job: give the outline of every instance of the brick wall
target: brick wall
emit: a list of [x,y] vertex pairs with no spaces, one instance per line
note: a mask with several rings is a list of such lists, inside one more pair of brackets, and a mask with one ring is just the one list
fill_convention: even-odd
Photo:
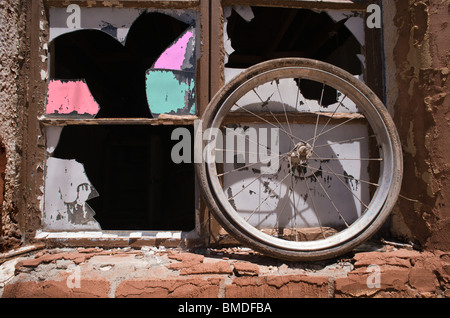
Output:
[[95,248],[64,250],[44,250],[20,259],[15,259],[9,265],[16,276],[9,279],[0,291],[0,297],[53,297],[146,298],[263,298],[270,302],[270,298],[342,298],[365,297],[371,298],[388,297],[418,297],[433,298],[450,297],[450,254],[446,252],[422,252],[414,250],[386,247],[378,251],[357,253],[338,260],[310,263],[294,263],[277,261],[254,253],[248,249],[232,251],[225,249],[190,253],[172,249],[145,248],[139,249],[103,249]]

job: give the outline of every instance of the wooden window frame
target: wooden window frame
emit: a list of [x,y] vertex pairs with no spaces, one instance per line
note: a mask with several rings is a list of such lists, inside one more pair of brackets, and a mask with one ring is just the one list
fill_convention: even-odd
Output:
[[[41,169],[44,175],[46,154],[45,147],[45,128],[52,126],[87,125],[125,125],[170,126],[193,125],[195,120],[200,118],[209,101],[209,0],[167,0],[162,1],[146,0],[135,1],[125,0],[116,1],[56,0],[44,0],[42,1],[33,1],[29,10],[31,16],[29,29],[33,31],[33,26],[38,26],[32,34],[31,39],[36,45],[39,40],[39,50],[35,50],[30,53],[30,59],[37,62],[32,64],[35,79],[39,84],[34,90],[40,98],[33,102],[33,111],[28,118],[32,125],[39,129],[39,137],[40,143],[34,150]],[[157,9],[180,9],[197,11],[199,15],[198,21],[199,39],[201,46],[196,68],[196,115],[177,116],[173,115],[162,115],[157,118],[102,118],[98,119],[74,118],[58,118],[45,116],[45,96],[47,81],[44,75],[49,66],[48,58],[42,59],[43,53],[48,54],[49,22],[49,8],[64,8],[71,4],[76,4],[82,7],[98,7]],[[47,245],[86,246],[112,246],[116,247],[127,246],[137,247],[147,245],[174,247],[182,245],[190,246],[195,245],[204,245],[205,229],[201,224],[205,224],[204,218],[205,214],[199,211],[205,211],[202,202],[196,203],[195,214],[195,229],[189,232],[176,231],[112,231],[44,232],[38,225],[31,226],[24,224],[24,228],[29,232],[28,237],[33,240],[44,241]],[[42,196],[39,209],[28,210],[24,218],[42,218],[43,209]],[[44,187],[44,178],[36,182],[33,187],[36,192]],[[29,124],[27,133],[27,141],[32,139],[32,130]],[[198,201],[200,196],[197,190],[195,201]],[[27,161],[27,165],[34,164]],[[39,81],[38,74],[42,75]],[[34,114],[37,121],[33,120]],[[38,191],[43,195],[43,190]]]
[[[152,233],[148,236],[144,233],[119,233],[115,231],[103,231],[105,235],[81,233],[41,233],[42,204],[46,153],[45,148],[45,127],[51,126],[113,124],[152,125],[177,125],[190,124],[201,117],[214,94],[224,85],[224,60],[223,33],[224,23],[223,8],[235,5],[315,9],[346,10],[365,12],[368,5],[375,2],[368,0],[327,0],[323,1],[305,0],[120,0],[103,1],[86,0],[37,0],[28,4],[27,33],[31,49],[29,53],[30,67],[29,81],[33,84],[27,90],[27,114],[24,120],[24,144],[22,169],[24,173],[21,179],[26,186],[21,191],[21,195],[24,199],[19,208],[24,211],[18,223],[27,241],[43,241],[49,246],[75,246],[138,247],[146,245],[162,245],[167,247],[207,245],[219,242],[220,228],[208,210],[201,196],[196,211],[196,233]],[[48,20],[50,7],[66,7],[70,4],[76,4],[82,7],[107,7],[173,9],[187,9],[199,12],[200,45],[200,58],[197,65],[197,116],[185,117],[171,117],[151,119],[58,119],[44,117],[47,81],[42,74],[48,67],[48,61],[41,57],[49,53],[46,45],[49,37]],[[384,100],[383,65],[381,29],[366,29],[366,83]]]
[[[211,4],[210,33],[211,31],[210,52],[211,67],[210,76],[210,92],[212,97],[225,83],[225,66],[224,61],[225,57],[224,38],[224,8],[234,6],[277,7],[282,8],[305,9],[328,10],[357,11],[363,14],[365,21],[367,17],[367,5],[374,3],[381,5],[381,1],[359,0],[326,0],[322,1],[310,0],[276,0],[272,1],[258,0],[211,0]],[[383,66],[383,56],[381,39],[381,29],[370,29],[365,27],[365,48],[366,65],[364,77],[366,83],[377,95],[381,100],[385,101],[384,79]],[[237,242],[228,235],[212,215],[209,215],[209,243],[213,245],[219,245],[236,244]]]

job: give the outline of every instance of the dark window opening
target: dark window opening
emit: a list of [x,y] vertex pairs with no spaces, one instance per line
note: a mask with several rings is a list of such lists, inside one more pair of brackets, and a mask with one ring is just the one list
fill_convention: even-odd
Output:
[[362,65],[356,54],[362,54],[361,45],[344,24],[347,19],[336,22],[325,12],[318,13],[310,10],[302,9],[252,7],[254,18],[248,22],[241,17],[234,9],[228,19],[226,32],[231,41],[231,45],[234,51],[230,56],[226,66],[232,68],[247,68],[257,63],[276,58],[287,57],[300,57],[316,59],[330,63],[342,68],[355,75],[362,73]]
[[141,14],[131,27],[128,34],[124,45],[105,32],[98,30],[79,30],[59,36],[52,43],[52,66],[50,74],[51,79],[70,80],[85,80],[94,98],[100,106],[100,111],[95,118],[134,118],[138,117],[151,118],[152,116],[147,103],[145,76],[147,70],[151,68],[156,60],[172,42],[177,38],[190,26],[165,14],[151,12]]
[[[340,67],[354,75],[359,75],[363,73],[363,65],[357,55],[362,53],[362,46],[344,24],[348,18],[336,22],[325,12],[318,13],[310,10],[300,9],[252,7],[254,18],[249,21],[244,20],[234,9],[229,17],[226,31],[234,51],[229,57],[226,67],[233,68],[247,68],[257,63],[276,58],[291,57],[300,57],[320,60]],[[339,97],[337,91],[327,86],[323,89],[322,85],[314,81],[302,80],[299,87],[306,98],[321,101],[321,105],[326,107],[337,102]]]
[[[171,141],[172,130],[178,127],[160,126],[142,126],[113,125],[109,126],[68,126],[63,128],[59,142],[52,157],[63,159],[75,159],[84,165],[86,175],[100,196],[86,201],[95,213],[94,219],[98,222],[103,230],[174,230],[189,231],[195,228],[195,186],[194,167],[192,163],[175,164],[171,158],[171,151],[174,145],[180,141]],[[187,127],[193,133],[192,125]]]

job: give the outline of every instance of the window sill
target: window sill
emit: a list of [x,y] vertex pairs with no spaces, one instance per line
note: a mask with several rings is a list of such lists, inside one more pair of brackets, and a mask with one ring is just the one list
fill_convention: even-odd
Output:
[[203,245],[203,241],[195,230],[189,232],[173,231],[91,231],[69,232],[49,232],[40,230],[36,232],[35,238],[38,242],[42,242],[49,246],[82,247],[127,247],[158,246],[163,246],[168,248],[185,247],[191,247]]
[[79,125],[150,125],[154,126],[161,125],[193,125],[195,120],[200,119],[194,115],[182,115],[184,116],[162,114],[157,118],[104,118],[100,119],[92,118],[87,119],[85,118],[65,118],[47,117],[43,116],[38,119],[40,123],[45,126],[56,126]]

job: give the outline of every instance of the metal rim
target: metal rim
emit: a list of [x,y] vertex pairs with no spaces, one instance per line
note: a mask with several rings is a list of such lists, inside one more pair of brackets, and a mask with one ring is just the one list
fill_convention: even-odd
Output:
[[[305,78],[324,83],[338,89],[356,101],[369,122],[377,137],[378,144],[382,145],[381,155],[383,159],[380,169],[380,185],[375,192],[367,209],[361,217],[344,230],[332,236],[317,241],[290,241],[271,236],[261,231],[250,224],[231,206],[223,190],[219,180],[215,162],[215,151],[208,151],[206,168],[212,191],[216,196],[223,211],[239,228],[242,232],[256,240],[273,247],[295,251],[313,251],[326,249],[338,246],[356,237],[366,229],[376,218],[386,201],[390,190],[394,167],[392,144],[382,118],[370,100],[354,85],[332,73],[314,68],[297,66],[299,67],[284,67],[271,70],[262,73],[249,79],[237,87],[234,91],[230,92],[225,100],[216,113],[210,128],[220,128],[223,119],[237,101],[247,92],[253,88],[272,79],[293,78]],[[215,146],[213,141],[209,146]]]

